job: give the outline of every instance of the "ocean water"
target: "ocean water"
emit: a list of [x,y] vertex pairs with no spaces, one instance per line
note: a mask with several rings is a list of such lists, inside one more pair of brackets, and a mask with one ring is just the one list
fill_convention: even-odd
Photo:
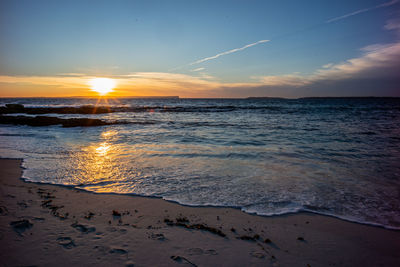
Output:
[[[160,197],[186,205],[238,207],[246,212],[262,215],[275,215],[303,211],[307,211],[334,216],[348,220],[391,228],[400,229],[400,99],[388,98],[320,98],[316,99],[111,99],[97,104],[130,107],[147,107],[136,111],[91,115],[67,114],[49,114],[64,118],[89,117],[130,122],[129,124],[89,127],[64,128],[60,126],[40,127],[0,125],[0,158],[23,158],[23,178],[29,181],[67,185],[95,192],[129,194]],[[76,98],[0,99],[0,106],[9,103],[20,103],[26,106],[79,106],[98,103],[98,99]]]

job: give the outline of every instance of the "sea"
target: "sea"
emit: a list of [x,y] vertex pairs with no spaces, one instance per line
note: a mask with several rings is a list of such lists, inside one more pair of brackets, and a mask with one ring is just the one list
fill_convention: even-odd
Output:
[[66,128],[58,125],[43,127],[0,125],[0,158],[23,158],[23,179],[27,181],[63,185],[98,193],[127,194],[156,197],[186,205],[199,206],[236,207],[247,213],[270,216],[307,211],[336,217],[350,221],[393,229],[400,229],[400,98],[313,98],[291,99],[259,98],[237,99],[123,98],[1,98],[0,104],[22,104],[26,107],[77,107],[85,105],[92,105],[133,108],[129,111],[101,114],[51,114],[45,115],[63,118],[96,118],[108,121],[122,121],[126,123],[103,126]]

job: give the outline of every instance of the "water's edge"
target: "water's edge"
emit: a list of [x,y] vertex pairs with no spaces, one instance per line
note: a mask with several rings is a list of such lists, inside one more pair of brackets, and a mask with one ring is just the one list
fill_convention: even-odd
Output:
[[183,206],[198,208],[224,208],[237,209],[250,215],[256,216],[267,217],[273,217],[290,215],[301,214],[307,213],[321,216],[325,216],[341,220],[352,223],[374,227],[382,228],[387,230],[396,231],[400,231],[400,227],[387,226],[382,224],[375,223],[355,220],[341,216],[335,215],[335,214],[319,212],[304,208],[302,208],[288,212],[277,213],[273,214],[262,214],[255,212],[249,212],[242,208],[244,207],[234,206],[212,205],[200,205],[188,204],[180,203],[178,200],[166,199],[163,197],[148,195],[144,195],[132,193],[127,193],[97,192],[83,189],[72,185],[68,185],[52,183],[47,183],[31,181],[27,178],[23,176],[26,169],[23,165],[25,159],[21,158],[17,158],[3,157],[0,156],[0,160],[5,159],[17,160],[21,160],[20,168],[22,169],[22,173],[20,178],[23,182],[27,183],[48,185],[77,190],[87,193],[95,194],[108,195],[121,195],[137,197],[150,198],[161,199],[165,201]]

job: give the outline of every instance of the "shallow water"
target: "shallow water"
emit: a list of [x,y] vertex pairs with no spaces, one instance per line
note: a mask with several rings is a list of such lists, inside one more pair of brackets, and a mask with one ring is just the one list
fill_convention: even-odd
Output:
[[[190,205],[208,205],[240,207],[243,211],[265,215],[272,215],[305,210],[331,215],[350,220],[400,229],[400,99],[327,99],[235,99],[110,99],[107,105],[135,107],[148,107],[137,112],[126,112],[92,115],[68,114],[64,115],[52,114],[63,118],[86,117],[137,122],[130,124],[81,128],[12,126],[0,125],[0,156],[24,158],[24,178],[31,181],[71,185],[91,191],[102,192],[129,193],[150,196],[156,196]],[[27,106],[78,106],[97,103],[97,99],[0,99],[0,105],[7,103],[21,103]]]

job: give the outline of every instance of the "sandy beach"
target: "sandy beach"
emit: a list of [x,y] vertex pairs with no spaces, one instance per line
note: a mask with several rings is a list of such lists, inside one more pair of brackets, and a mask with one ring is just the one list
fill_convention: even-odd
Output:
[[21,180],[21,160],[0,159],[0,266],[191,266],[400,266],[400,232],[381,228],[353,223],[330,217],[307,213],[270,217],[250,215],[236,209],[204,207],[187,207],[159,199],[124,195],[102,194],[95,194],[65,187],[44,184],[28,183]]

